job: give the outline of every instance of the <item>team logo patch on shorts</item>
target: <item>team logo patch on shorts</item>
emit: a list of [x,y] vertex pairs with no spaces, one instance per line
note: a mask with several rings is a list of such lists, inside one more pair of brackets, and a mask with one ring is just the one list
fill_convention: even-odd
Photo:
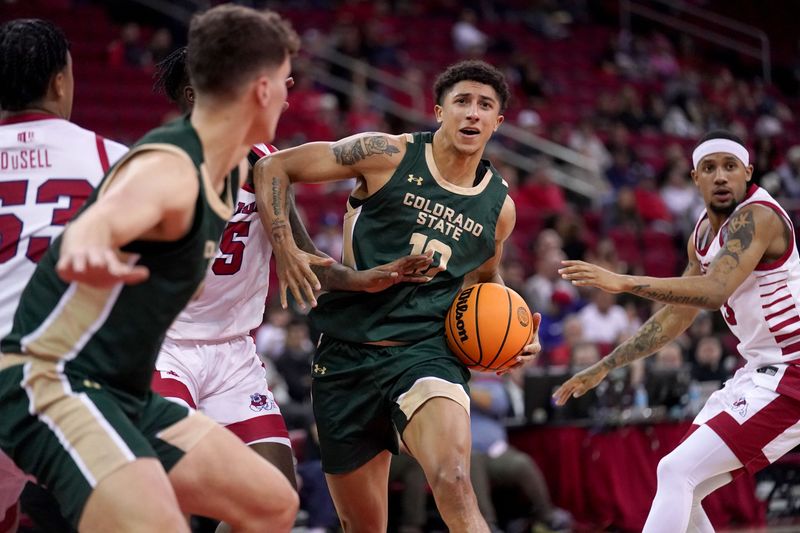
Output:
[[265,394],[257,393],[250,395],[250,409],[257,412],[262,411],[266,411],[271,410],[275,408],[275,403],[271,396],[263,395]]
[[743,397],[741,397],[733,403],[732,406],[734,411],[742,417],[745,417],[747,412],[747,405],[748,407],[747,400]]

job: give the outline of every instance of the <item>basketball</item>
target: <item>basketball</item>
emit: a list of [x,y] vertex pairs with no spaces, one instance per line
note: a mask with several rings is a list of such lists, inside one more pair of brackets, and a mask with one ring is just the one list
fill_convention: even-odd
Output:
[[445,333],[448,345],[457,357],[469,368],[480,371],[499,371],[513,365],[515,358],[532,339],[533,331],[533,322],[530,310],[523,298],[513,290],[497,283],[480,283],[463,289],[453,302],[446,316]]

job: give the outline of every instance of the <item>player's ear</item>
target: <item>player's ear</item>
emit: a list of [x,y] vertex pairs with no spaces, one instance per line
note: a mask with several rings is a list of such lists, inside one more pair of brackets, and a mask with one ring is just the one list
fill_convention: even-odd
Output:
[[255,83],[255,94],[258,102],[260,106],[265,107],[270,99],[270,81],[268,77],[264,75],[257,77],[254,83]]
[[195,100],[195,94],[193,89],[191,86],[187,85],[188,86],[184,87],[183,92],[184,99],[188,102],[190,106],[194,104]]
[[495,127],[494,126],[494,131],[497,131],[499,127],[504,121],[504,115],[498,115]]
[[438,104],[434,106],[434,110],[435,116],[437,123],[441,123],[443,120],[443,107]]
[[67,80],[66,79],[66,74],[65,69],[58,72],[52,77],[50,84],[50,88],[56,98],[59,99],[64,97],[66,93],[67,88],[66,87]]

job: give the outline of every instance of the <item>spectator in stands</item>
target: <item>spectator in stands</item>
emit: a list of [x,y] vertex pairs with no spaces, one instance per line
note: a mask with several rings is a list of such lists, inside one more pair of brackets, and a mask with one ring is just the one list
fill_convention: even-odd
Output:
[[607,237],[598,240],[594,248],[587,251],[585,260],[594,264],[600,265],[608,269],[613,269],[618,272],[628,272],[628,265],[620,258],[613,240]]
[[141,42],[141,30],[138,24],[134,22],[128,22],[122,28],[120,32],[120,37],[111,43],[108,48],[108,61],[110,66],[120,66],[125,65],[135,67],[143,67],[149,65],[149,60],[147,50]]
[[169,29],[163,27],[156,30],[153,34],[150,41],[148,49],[148,57],[147,59],[149,64],[158,64],[168,56],[173,51],[173,38]]
[[453,46],[457,53],[469,58],[480,58],[486,51],[489,44],[489,36],[477,28],[477,14],[471,9],[467,9],[462,10],[457,21],[452,28],[452,36]]
[[[346,56],[356,59],[360,59],[368,56],[368,51],[360,27],[349,21],[345,21],[334,28],[332,35],[335,51]],[[348,82],[359,83],[364,83],[364,79],[358,79],[354,76],[355,70],[350,68],[343,67],[338,63],[331,63],[330,70],[330,75]],[[350,91],[335,89],[335,93],[338,100],[338,108],[342,111],[347,111],[350,107]]]
[[512,57],[509,64],[509,78],[511,82],[517,85],[527,100],[523,103],[528,106],[537,107],[542,104],[544,100],[551,91],[550,83],[544,77],[540,68],[530,54],[518,50]]
[[636,196],[633,188],[629,186],[622,186],[617,191],[614,204],[603,211],[603,232],[607,234],[611,230],[615,228],[621,228],[636,233],[640,232],[644,229],[645,224],[639,212],[636,202]]
[[615,345],[628,336],[637,329],[639,324],[631,323],[630,319],[624,308],[617,304],[617,295],[598,290],[592,290],[590,302],[577,313],[582,325],[584,337],[587,341],[602,344],[607,346]]
[[504,259],[500,265],[501,271],[501,276],[506,286],[521,295],[525,295],[525,285],[526,281],[525,276],[525,267],[521,261],[513,259]]
[[699,137],[704,128],[699,102],[694,98],[682,94],[678,96],[674,102],[669,106],[662,125],[663,131],[667,134],[682,138],[691,139]]
[[594,167],[594,171],[598,174],[607,170],[612,165],[612,157],[602,140],[597,135],[591,119],[585,117],[579,123],[577,128],[573,130],[568,139],[568,146],[577,151],[589,159]]
[[561,261],[567,258],[566,254],[559,248],[550,250],[546,253],[536,255],[536,267],[535,274],[526,281],[523,294],[526,300],[532,308],[551,319],[560,319],[564,311],[579,299],[578,292],[573,285],[561,279],[558,270],[561,266]]
[[385,131],[388,127],[384,119],[384,115],[372,107],[367,93],[364,90],[360,89],[353,92],[349,109],[346,115],[345,120],[348,131],[352,134],[371,131]]
[[285,347],[274,361],[275,368],[282,377],[286,384],[290,402],[281,405],[281,410],[288,428],[291,429],[307,427],[312,419],[312,413],[310,400],[311,382],[310,368],[314,350],[314,345],[310,338],[308,325],[304,319],[294,319],[287,325]]
[[545,353],[546,357],[544,359],[549,366],[569,366],[571,361],[574,348],[580,344],[586,342],[583,333],[583,325],[580,318],[575,314],[570,314],[565,317],[562,322],[562,329],[561,342],[553,348]]
[[571,525],[572,519],[568,512],[553,506],[545,479],[539,468],[530,456],[510,445],[503,420],[512,413],[512,406],[504,384],[506,378],[490,373],[473,373],[470,386],[471,402],[471,424],[473,451],[471,463],[471,475],[481,511],[490,525],[496,525],[497,515],[491,495],[494,490],[509,488],[524,501],[520,508],[521,516],[513,517],[521,520],[507,527],[508,533],[532,530],[530,520],[551,529],[566,529]]
[[543,165],[533,171],[523,180],[523,184],[520,188],[520,193],[526,197],[528,203],[536,206],[536,208],[543,216],[561,213],[566,209],[566,198],[563,189],[552,180],[552,165]]
[[341,216],[338,212],[328,211],[323,214],[321,227],[318,233],[316,233],[313,239],[319,250],[334,258],[341,258],[343,250],[342,225],[342,220]]
[[800,145],[794,145],[787,151],[784,162],[778,166],[777,172],[780,177],[781,195],[786,198],[796,199],[800,198]]
[[601,355],[597,344],[591,341],[585,340],[573,344],[570,356],[570,361],[571,371],[578,371],[588,367],[600,360]]
[[567,26],[572,20],[571,14],[561,8],[563,3],[556,0],[540,0],[531,4],[523,13],[523,22],[529,27],[541,35],[549,39],[555,40],[564,39],[568,37],[570,33]]
[[649,403],[650,407],[661,406],[667,409],[667,414],[673,418],[683,417],[684,409],[688,404],[688,395],[690,375],[685,365],[683,349],[679,343],[672,341],[663,346],[655,355],[651,365],[647,370],[645,380]]
[[256,332],[255,338],[256,348],[262,360],[271,359],[276,359],[284,350],[286,339],[286,328],[292,319],[292,311],[284,309],[274,300],[273,303],[267,307],[264,320]]
[[656,78],[663,81],[672,79],[680,74],[680,66],[674,54],[672,44],[664,35],[659,33],[654,36],[651,42],[650,53],[648,60],[649,72]]
[[622,194],[621,189],[627,187],[635,187],[641,176],[640,170],[634,163],[633,156],[628,150],[622,149],[616,149],[611,152],[611,164],[606,168],[605,175],[610,184],[618,194]]
[[689,177],[688,170],[680,166],[674,166],[669,169],[664,185],[660,188],[660,196],[675,221],[676,227],[685,237],[693,230],[699,214],[704,207],[702,199]]
[[574,204],[567,204],[564,210],[545,221],[545,225],[551,227],[555,230],[562,240],[562,248],[568,258],[580,258],[584,257],[588,246],[586,225],[583,218],[578,211],[578,207]]
[[715,389],[718,389],[722,382],[726,381],[731,375],[730,366],[736,362],[731,360],[730,356],[723,357],[723,349],[722,344],[718,337],[712,335],[701,338],[698,342],[694,352],[694,364],[692,368],[692,377],[695,381],[702,382],[713,381],[718,382]]

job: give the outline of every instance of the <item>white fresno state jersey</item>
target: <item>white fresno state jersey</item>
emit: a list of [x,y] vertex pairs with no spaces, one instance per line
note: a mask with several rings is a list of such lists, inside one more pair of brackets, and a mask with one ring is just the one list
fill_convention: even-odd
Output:
[[[764,189],[751,184],[744,199],[733,213],[748,205],[757,204],[773,209],[787,224],[791,231],[790,245],[785,254],[776,261],[759,263],[756,268],[733,293],[721,309],[724,318],[739,342],[737,349],[746,360],[746,369],[754,369],[767,365],[786,363],[800,360],[800,307],[798,303],[800,296],[800,257],[796,248],[794,230],[787,214]],[[710,235],[698,235],[699,229],[707,215],[705,213],[695,227],[692,240],[703,274],[724,244],[727,237],[729,217],[712,240]],[[704,234],[712,232],[709,224],[705,224]]]
[[45,113],[31,113],[11,117],[0,122],[0,281],[0,340],[10,331],[20,295],[35,269],[35,265],[53,239],[63,231],[65,225],[83,204],[110,166],[127,152],[127,148],[63,119]]
[[[183,340],[217,341],[246,335],[261,324],[269,285],[269,265],[272,248],[257,211],[256,196],[251,182],[248,178],[238,192],[236,208],[221,237],[219,248],[209,267],[199,296],[191,301],[175,320],[167,333],[168,339]],[[259,144],[253,146],[248,157],[251,168],[258,159],[278,150],[270,145]]]

